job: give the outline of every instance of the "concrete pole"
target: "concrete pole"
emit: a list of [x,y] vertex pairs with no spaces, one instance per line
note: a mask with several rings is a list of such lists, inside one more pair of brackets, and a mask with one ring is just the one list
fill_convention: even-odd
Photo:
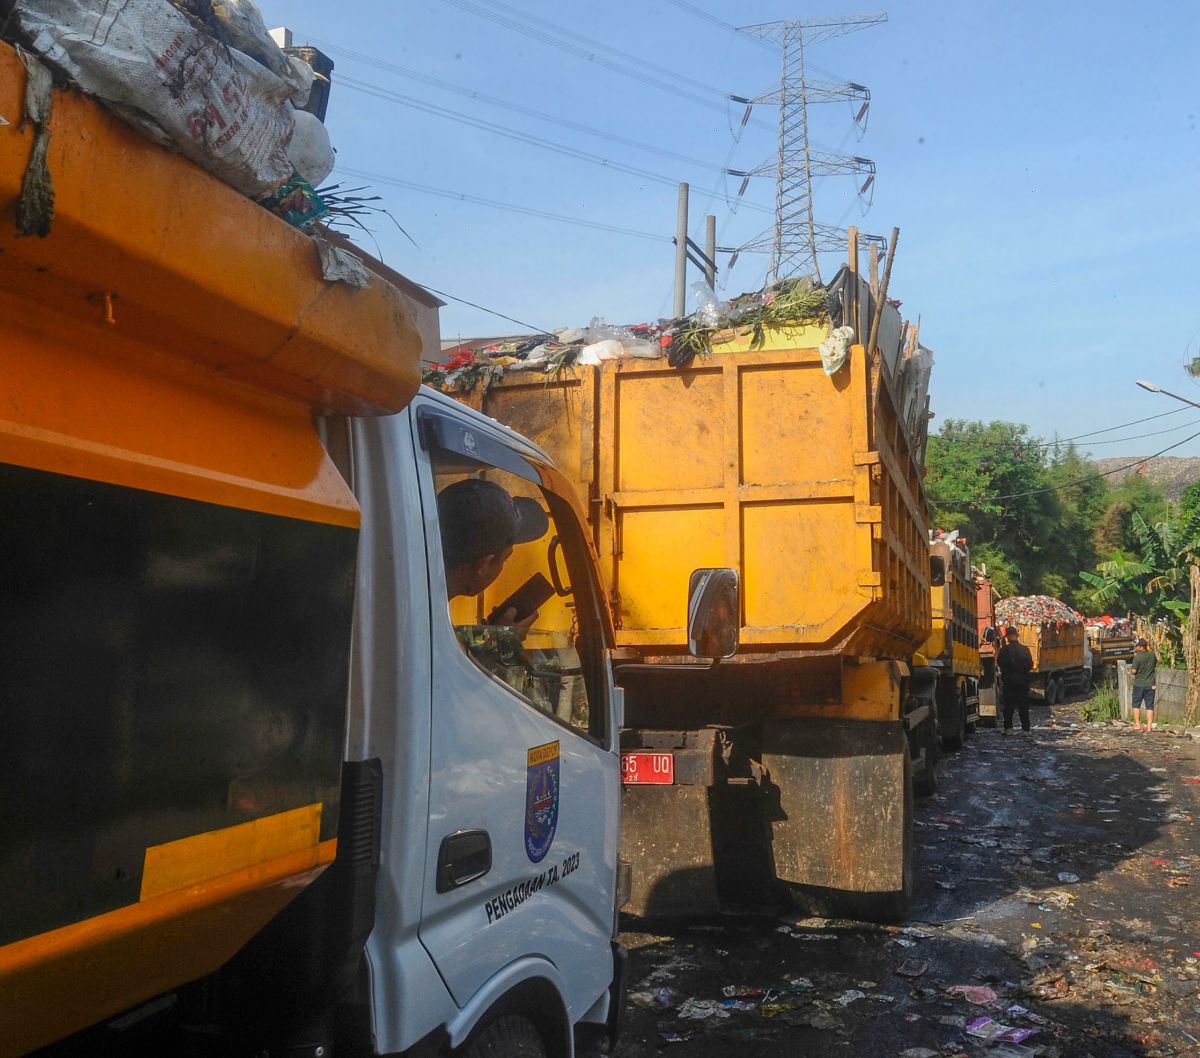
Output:
[[708,287],[715,291],[716,273],[716,216],[711,214],[706,216],[705,255],[709,263],[705,270],[705,276]]
[[673,317],[677,319],[683,317],[686,311],[686,280],[688,225],[689,184],[682,181],[679,186],[677,229],[675,244],[676,255],[675,260],[675,280]]

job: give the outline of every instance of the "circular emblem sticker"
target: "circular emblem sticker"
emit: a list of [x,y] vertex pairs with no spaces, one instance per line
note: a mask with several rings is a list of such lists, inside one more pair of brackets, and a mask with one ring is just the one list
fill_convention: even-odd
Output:
[[528,749],[527,756],[527,793],[524,832],[525,849],[531,862],[538,863],[546,856],[551,847],[557,826],[560,784],[559,741]]

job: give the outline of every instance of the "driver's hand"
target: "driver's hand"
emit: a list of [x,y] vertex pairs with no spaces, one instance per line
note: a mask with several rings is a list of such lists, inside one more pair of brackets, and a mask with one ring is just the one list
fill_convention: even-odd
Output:
[[500,616],[496,624],[517,628],[527,632],[531,628],[538,615],[537,610],[520,621],[515,620],[517,615],[515,607],[511,607]]

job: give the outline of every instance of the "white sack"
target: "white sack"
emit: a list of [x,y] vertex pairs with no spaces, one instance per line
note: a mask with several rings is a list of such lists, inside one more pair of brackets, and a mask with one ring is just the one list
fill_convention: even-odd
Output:
[[243,193],[256,197],[273,191],[291,177],[293,168],[286,151],[293,131],[293,111],[288,99],[299,90],[244,53],[228,47],[197,27],[166,0],[123,0],[119,5],[106,0],[16,0],[15,15],[40,55],[65,72],[86,92],[112,105],[125,119],[160,142],[165,142]]
[[322,184],[332,172],[337,162],[326,126],[314,115],[304,111],[296,111],[294,115],[294,131],[286,153],[297,173],[315,188]]

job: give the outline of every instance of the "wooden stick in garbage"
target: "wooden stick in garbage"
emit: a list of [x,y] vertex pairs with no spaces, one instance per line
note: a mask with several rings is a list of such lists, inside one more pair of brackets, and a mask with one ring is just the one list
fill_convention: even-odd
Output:
[[859,262],[858,229],[852,225],[848,230],[848,260],[850,276],[850,284],[849,297],[845,307],[843,323],[853,327],[855,340],[860,339],[859,330],[860,326],[859,311],[859,283],[858,268]]
[[873,354],[878,335],[884,305],[886,301],[887,294],[897,241],[899,236],[899,230],[897,226],[893,230],[880,289],[876,298],[875,310],[873,315],[867,347],[868,356]]

